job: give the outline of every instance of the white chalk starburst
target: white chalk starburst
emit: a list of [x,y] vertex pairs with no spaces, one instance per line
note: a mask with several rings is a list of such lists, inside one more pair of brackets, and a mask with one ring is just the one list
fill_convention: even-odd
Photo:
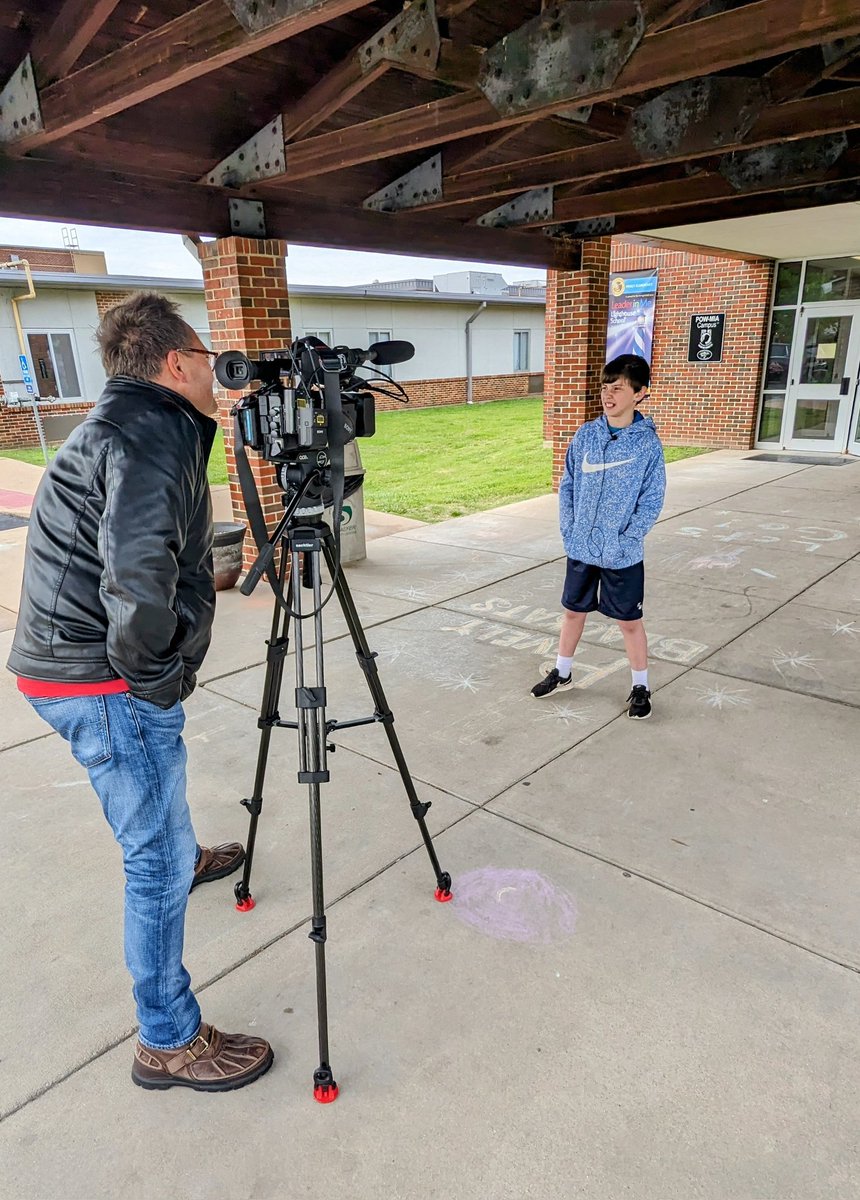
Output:
[[539,714],[540,719],[544,720],[561,721],[567,725],[571,723],[578,724],[587,723],[591,718],[593,711],[592,707],[575,709],[569,704],[560,704],[556,703],[541,710]]
[[751,705],[751,700],[742,694],[749,689],[732,690],[718,685],[709,687],[691,687],[687,689],[697,694],[701,702],[710,707],[718,709],[746,706]]
[[395,594],[400,598],[408,600],[413,600],[428,603],[432,602],[433,598],[432,594],[428,590],[412,586],[405,588],[397,589]]
[[726,570],[736,567],[740,561],[740,556],[746,548],[733,551],[700,556],[690,560],[687,567],[691,570],[712,569]]
[[465,675],[458,673],[454,673],[450,677],[437,680],[438,686],[446,690],[455,691],[462,691],[475,693],[489,682],[487,679],[479,678],[473,674]]
[[827,623],[822,627],[832,634],[832,636],[845,635],[853,638],[860,634],[860,628],[854,621],[848,622],[837,621],[832,623]]
[[785,671],[802,674],[806,672],[820,678],[820,673],[815,664],[820,660],[808,654],[802,654],[797,650],[785,651],[778,647],[770,654],[772,664],[781,677],[785,678]]

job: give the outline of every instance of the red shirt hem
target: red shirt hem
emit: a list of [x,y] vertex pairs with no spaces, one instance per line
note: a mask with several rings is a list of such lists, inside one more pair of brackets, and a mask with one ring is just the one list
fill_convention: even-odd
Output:
[[18,690],[30,698],[69,698],[83,696],[108,695],[125,693],[130,690],[126,682],[120,679],[97,682],[76,683],[35,680],[18,676],[17,681]]

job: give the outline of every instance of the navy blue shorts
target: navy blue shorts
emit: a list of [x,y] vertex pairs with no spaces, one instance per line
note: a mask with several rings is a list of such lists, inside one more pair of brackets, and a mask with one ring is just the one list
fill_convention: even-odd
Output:
[[644,594],[644,563],[640,562],[631,566],[616,570],[604,568],[574,560],[568,559],[562,602],[563,607],[573,612],[590,612],[595,610],[612,619],[626,621],[642,619]]

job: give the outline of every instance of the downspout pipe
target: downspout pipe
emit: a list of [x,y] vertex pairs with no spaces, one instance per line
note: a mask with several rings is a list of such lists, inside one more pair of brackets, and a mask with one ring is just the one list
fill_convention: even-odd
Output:
[[[0,268],[5,269],[24,270],[28,288],[27,293],[21,293],[11,297],[11,302],[18,340],[20,353],[25,361],[29,361],[29,357],[18,306],[20,302],[35,299],[36,295],[30,264],[28,260],[17,260],[12,262],[0,264]],[[40,415],[38,411],[38,402],[34,396],[32,403],[34,420],[46,466],[49,462],[49,456]]]
[[481,303],[479,308],[466,320],[465,328],[466,368],[467,395],[466,404],[474,404],[473,395],[472,339],[471,332],[471,326],[483,310],[487,308],[487,302],[486,300]]

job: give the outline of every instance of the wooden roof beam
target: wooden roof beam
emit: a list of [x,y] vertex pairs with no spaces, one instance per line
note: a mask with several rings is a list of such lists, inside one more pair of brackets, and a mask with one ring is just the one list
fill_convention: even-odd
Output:
[[821,81],[839,74],[840,70],[853,59],[860,49],[860,37],[850,37],[826,44],[806,48],[795,53],[767,73],[765,79],[775,102],[799,98]]
[[[93,223],[116,227],[181,233],[193,230],[202,235],[226,236],[234,232],[227,202],[237,194],[222,188],[155,179],[145,175],[126,175],[98,169],[70,172],[65,163],[33,159],[4,159],[0,153],[0,215]],[[562,251],[541,233],[476,229],[455,222],[424,216],[394,221],[390,216],[332,204],[316,197],[303,202],[265,201],[264,208],[266,235],[318,246],[394,253],[408,243],[411,252],[432,257],[476,259],[493,262],[552,267]]]
[[50,26],[35,38],[30,50],[37,82],[41,87],[67,75],[116,8],[119,0],[65,0]]
[[736,139],[715,144],[707,129],[697,125],[674,149],[665,146],[661,153],[649,160],[629,135],[613,142],[552,153],[532,159],[469,171],[442,180],[442,200],[422,206],[424,210],[455,208],[482,198],[489,201],[537,188],[608,177],[649,165],[691,161],[731,150],[741,150],[790,139],[827,134],[860,127],[860,86],[838,92],[767,107]]
[[579,221],[590,221],[600,217],[614,217],[708,204],[736,196],[802,188],[830,180],[853,179],[860,176],[860,151],[848,149],[845,139],[832,137],[780,143],[770,148],[768,154],[752,151],[726,155],[715,164],[715,169],[682,179],[673,179],[592,193],[556,201],[551,219],[527,219],[514,224],[517,229],[536,228]]
[[204,0],[188,12],[40,91],[39,104],[42,128],[6,143],[8,153],[23,154],[62,138],[301,33],[366,6],[370,0],[274,0],[262,17],[257,0]]
[[666,30],[644,38],[615,82],[598,91],[515,114],[501,115],[479,92],[458,95],[297,142],[288,158],[286,178],[292,181],[499,129],[508,125],[528,123],[575,103],[581,106],[660,88],[701,75],[704,69],[711,73],[833,39],[860,34],[860,7],[852,0],[785,0],[778,8],[768,0],[758,0],[739,9]]
[[[789,211],[822,208],[834,204],[857,203],[860,199],[860,178],[823,183],[810,187],[730,197],[708,204],[655,209],[643,214],[624,216],[616,219],[610,232],[614,235],[630,233],[647,235],[650,230],[710,223],[717,221]],[[570,236],[583,236],[576,234],[574,225],[570,231]]]

